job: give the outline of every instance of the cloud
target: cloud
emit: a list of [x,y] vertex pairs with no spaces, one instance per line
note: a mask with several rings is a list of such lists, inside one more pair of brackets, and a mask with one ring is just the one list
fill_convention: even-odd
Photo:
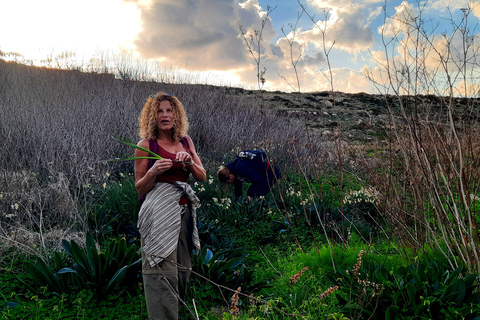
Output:
[[307,0],[308,4],[314,7],[321,8],[326,8],[337,9],[348,6],[365,6],[373,4],[383,3],[386,1],[384,0],[331,0]]
[[[242,4],[237,0],[154,0],[147,5],[136,4],[141,8],[142,29],[135,42],[138,51],[143,58],[151,59],[155,58],[169,64],[178,66],[187,65],[191,68],[214,70],[225,70],[234,69],[249,62],[243,39],[240,37],[239,26],[246,23],[248,28],[260,20],[259,16],[261,12],[257,0],[250,0]],[[274,32],[272,26],[268,24],[265,28],[265,35],[270,36]]]
[[454,11],[458,9],[468,7],[469,3],[473,3],[472,1],[468,0],[433,0],[426,3],[426,10],[431,12],[434,13],[438,14],[438,12],[445,12],[449,10]]
[[310,0],[309,4],[323,12],[322,17],[316,19],[316,26],[312,26],[311,30],[305,31],[303,35],[304,40],[313,43],[318,47],[322,47],[321,37],[319,37],[320,29],[325,32],[325,37],[330,47],[334,42],[336,49],[343,50],[352,53],[358,53],[359,51],[366,50],[374,43],[371,21],[378,16],[381,12],[377,7],[371,8],[371,5],[379,1],[359,1],[355,2],[344,0],[328,0],[324,1],[316,0]]
[[[239,80],[257,89],[257,74],[264,71],[265,88],[289,91],[296,90],[299,82],[302,91],[330,90],[331,88],[323,73],[327,70],[326,58],[324,53],[322,33],[306,15],[302,17],[309,22],[279,38],[273,27],[273,23],[270,17],[266,17],[268,9],[260,6],[258,0],[152,0],[147,4],[142,4],[137,0],[129,0],[136,3],[141,13],[142,29],[135,42],[136,48],[144,59],[157,59],[163,64],[187,68],[191,70],[201,70],[232,71]],[[334,43],[334,50],[340,50],[357,55],[371,47],[374,41],[371,23],[382,11],[377,4],[379,0],[365,0],[353,2],[345,0],[328,0],[321,3],[330,6],[326,35],[327,48]],[[338,78],[335,89],[349,91],[369,91],[369,85],[363,73],[353,71],[342,67],[333,67],[332,72]],[[310,1],[313,6],[318,14],[318,2]],[[319,26],[325,21],[317,20]],[[261,56],[257,55],[260,47]],[[258,31],[262,31],[260,39]]]
[[[392,79],[392,86],[398,91],[412,93],[412,90],[423,93],[448,94],[448,89],[458,87],[461,80],[466,78],[466,83],[475,83],[480,63],[478,52],[480,45],[479,33],[475,33],[475,27],[478,22],[473,16],[465,20],[464,14],[474,14],[476,8],[472,8],[472,12],[460,10],[460,2],[455,2],[457,10],[444,11],[443,17],[439,17],[438,12],[431,11],[432,7],[436,7],[440,5],[447,6],[447,1],[435,1],[428,7],[417,7],[404,1],[399,6],[395,7],[395,12],[392,17],[388,18],[383,26],[379,27],[379,33],[384,32],[387,53],[389,60],[388,68],[386,68],[386,60],[376,51],[374,56],[379,63],[377,67],[370,70],[370,74],[380,83]],[[468,88],[467,92],[473,91]]]

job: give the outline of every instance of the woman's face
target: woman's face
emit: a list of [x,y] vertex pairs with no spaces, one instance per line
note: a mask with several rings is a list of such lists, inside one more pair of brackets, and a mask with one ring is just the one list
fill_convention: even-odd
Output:
[[174,124],[174,113],[173,108],[170,103],[170,101],[161,101],[159,109],[157,113],[157,120],[156,118],[158,130],[171,130]]

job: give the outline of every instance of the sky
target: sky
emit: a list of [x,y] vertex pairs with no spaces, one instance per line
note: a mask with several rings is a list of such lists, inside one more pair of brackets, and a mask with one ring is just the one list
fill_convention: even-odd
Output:
[[[431,45],[441,47],[442,34],[448,34],[452,27],[450,17],[459,22],[464,15],[462,8],[471,8],[468,27],[474,43],[478,42],[476,25],[480,16],[479,0],[431,0],[427,2],[418,0],[281,0],[0,0],[0,51],[7,53],[14,52],[38,65],[67,58],[86,64],[96,64],[110,60],[118,64],[142,61],[164,70],[184,70],[197,80],[220,85],[241,85],[246,88],[302,92],[332,90],[347,92],[375,92],[386,76],[381,69],[390,54],[393,61],[408,60],[406,50],[399,50],[399,45],[409,50],[420,45],[409,43],[404,35],[413,35],[411,27],[401,21],[421,21],[429,26],[428,34],[434,40]],[[386,51],[382,39],[382,30],[385,39],[395,38],[394,45]],[[435,68],[433,54],[425,54],[425,64]],[[458,35],[451,37],[452,43],[458,42]],[[259,84],[257,75],[266,80]],[[153,73],[149,66],[145,72]]]

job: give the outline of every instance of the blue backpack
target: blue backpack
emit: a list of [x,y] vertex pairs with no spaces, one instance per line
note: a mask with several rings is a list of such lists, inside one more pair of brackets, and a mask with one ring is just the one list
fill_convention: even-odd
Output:
[[261,150],[242,150],[237,156],[237,158],[246,159],[251,160],[257,162],[263,162],[267,159],[265,151]]

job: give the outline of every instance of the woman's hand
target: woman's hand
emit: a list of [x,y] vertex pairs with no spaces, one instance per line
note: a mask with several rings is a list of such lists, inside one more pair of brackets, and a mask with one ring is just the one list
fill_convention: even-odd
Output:
[[184,151],[181,151],[176,154],[176,160],[180,162],[182,162],[188,164],[192,161],[190,154]]
[[172,167],[173,163],[171,159],[164,159],[157,160],[153,165],[148,171],[152,174],[156,176],[161,174],[168,170]]

